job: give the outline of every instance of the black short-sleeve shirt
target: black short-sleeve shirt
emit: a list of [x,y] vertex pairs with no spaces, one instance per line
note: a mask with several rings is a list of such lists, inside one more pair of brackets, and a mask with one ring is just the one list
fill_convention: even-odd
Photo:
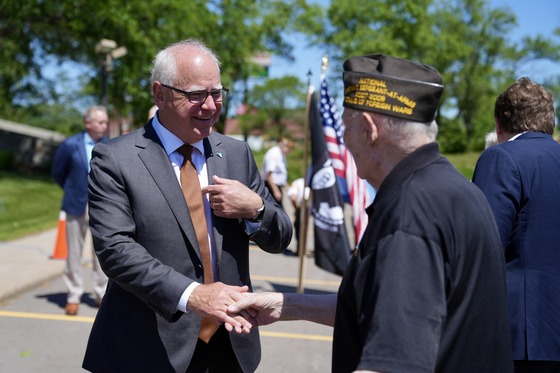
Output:
[[492,213],[483,194],[457,171],[439,152],[438,144],[432,143],[417,150],[399,163],[383,182],[372,205],[368,209],[369,223],[356,254],[348,266],[339,291],[333,345],[333,372],[351,372],[358,369],[395,373],[399,372],[500,373],[513,371],[508,323],[503,252]]

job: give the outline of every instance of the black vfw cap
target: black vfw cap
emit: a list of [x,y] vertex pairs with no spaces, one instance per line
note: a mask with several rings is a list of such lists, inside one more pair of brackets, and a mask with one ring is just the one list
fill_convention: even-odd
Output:
[[437,70],[430,66],[408,60],[381,54],[351,57],[345,61],[343,66],[344,96],[343,106],[354,109],[375,112],[386,115],[421,122],[430,122],[434,119],[443,89],[443,79]]

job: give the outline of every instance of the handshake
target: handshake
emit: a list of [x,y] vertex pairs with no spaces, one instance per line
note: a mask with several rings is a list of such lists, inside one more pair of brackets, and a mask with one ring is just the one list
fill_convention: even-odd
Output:
[[220,282],[210,284],[197,286],[193,291],[190,297],[187,305],[188,309],[203,317],[214,319],[219,324],[224,324],[227,331],[248,334],[254,326],[267,325],[280,319],[283,297],[282,293],[249,293],[248,286],[239,287],[227,285]]
[[223,323],[227,331],[248,334],[253,327],[267,325],[282,320],[304,320],[330,326],[334,326],[337,294],[317,295],[272,292],[250,293],[248,286],[239,287],[227,285],[220,282],[198,286],[193,290],[187,305],[190,310],[203,317],[214,319],[219,324]]

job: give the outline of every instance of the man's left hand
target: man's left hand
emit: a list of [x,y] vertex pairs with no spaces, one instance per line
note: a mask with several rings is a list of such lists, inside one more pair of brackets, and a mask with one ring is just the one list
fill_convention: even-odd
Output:
[[260,196],[239,181],[213,176],[214,184],[202,188],[202,192],[208,194],[210,205],[216,216],[227,218],[239,218],[250,219],[254,217],[258,209],[262,207],[262,200]]

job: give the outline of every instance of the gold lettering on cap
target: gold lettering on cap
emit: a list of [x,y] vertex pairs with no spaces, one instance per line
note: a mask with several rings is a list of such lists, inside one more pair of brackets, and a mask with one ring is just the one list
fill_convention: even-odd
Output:
[[366,85],[377,86],[386,88],[386,82],[381,80],[370,78],[360,78],[358,84],[362,85]]
[[391,110],[391,105],[387,103],[380,102],[371,100],[367,100],[365,104],[367,106],[371,108],[375,108],[385,110]]
[[407,106],[413,108],[415,108],[416,104],[416,102],[403,95],[401,95],[397,92],[395,91],[391,91],[387,93],[387,97],[388,96],[397,100]]
[[382,95],[374,94],[369,94],[368,99],[374,101],[384,102],[386,101],[386,97]]
[[412,115],[413,114],[413,110],[414,109],[410,108],[396,105],[392,105],[392,111],[394,112],[408,115]]
[[359,86],[355,85],[351,86],[349,86],[345,89],[344,94],[348,94],[354,92],[358,90]]
[[[412,116],[417,103],[408,97],[396,91],[387,88],[387,82],[383,80],[371,78],[360,78],[356,85],[346,87],[345,92],[344,103],[365,107]],[[387,103],[387,98],[398,101],[405,106]]]
[[356,98],[366,99],[368,97],[368,93],[363,91],[357,91],[355,95]]

